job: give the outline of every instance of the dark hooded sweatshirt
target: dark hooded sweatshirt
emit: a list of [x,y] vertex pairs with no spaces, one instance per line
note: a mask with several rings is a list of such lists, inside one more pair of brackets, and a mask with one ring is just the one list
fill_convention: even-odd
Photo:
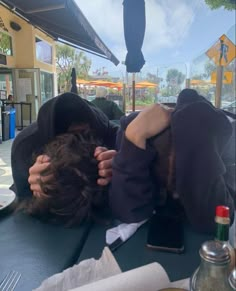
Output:
[[[195,90],[187,89],[180,93],[175,110],[172,115],[171,120],[172,135],[176,157],[176,190],[188,220],[197,230],[205,232],[213,232],[215,225],[214,218],[216,205],[225,205],[230,207],[231,222],[233,221],[236,198],[235,175],[235,119],[230,121],[223,111],[216,108],[203,97],[198,95]],[[156,178],[152,175],[150,166],[156,157],[156,153],[148,140],[144,151],[127,140],[124,133],[127,126],[136,115],[136,113],[121,119],[121,128],[118,134],[117,143],[118,153],[113,160],[113,174],[110,192],[110,203],[114,215],[122,221],[128,223],[138,222],[150,217],[160,198],[159,189]]]
[[17,135],[13,143],[11,155],[12,172],[13,174],[14,184],[12,188],[20,198],[31,196],[32,194],[28,181],[29,173],[29,169],[33,164],[33,155],[43,154],[43,147],[57,135],[66,132],[72,123],[80,124],[81,123],[86,123],[90,125],[90,127],[103,142],[103,144],[109,148],[115,148],[115,143],[117,130],[117,126],[109,122],[108,118],[98,109],[93,105],[80,97],[72,93],[65,93],[49,100],[40,108],[37,120]]

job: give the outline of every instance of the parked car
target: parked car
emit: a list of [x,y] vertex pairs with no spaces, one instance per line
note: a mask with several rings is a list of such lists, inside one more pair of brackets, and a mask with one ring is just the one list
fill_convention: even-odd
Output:
[[234,101],[229,104],[222,107],[222,109],[230,112],[236,114],[236,101]]

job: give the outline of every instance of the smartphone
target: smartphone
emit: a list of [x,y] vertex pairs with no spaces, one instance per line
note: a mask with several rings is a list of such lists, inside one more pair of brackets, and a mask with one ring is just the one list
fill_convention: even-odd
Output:
[[178,253],[184,253],[184,230],[183,219],[181,215],[175,214],[174,215],[170,214],[161,214],[155,213],[151,219],[148,231],[147,242],[147,247],[161,251],[171,252]]

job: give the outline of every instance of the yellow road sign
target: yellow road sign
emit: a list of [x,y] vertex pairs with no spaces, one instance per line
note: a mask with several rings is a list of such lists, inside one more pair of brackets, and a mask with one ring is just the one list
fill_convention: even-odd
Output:
[[[233,76],[233,72],[229,71],[225,71],[227,72],[224,72],[223,79],[223,84],[231,84],[232,82]],[[216,72],[212,72],[211,77],[211,82],[212,84],[216,84]]]
[[227,66],[236,56],[236,47],[226,35],[222,35],[216,43],[206,52],[207,56],[213,60],[214,61],[216,65]]

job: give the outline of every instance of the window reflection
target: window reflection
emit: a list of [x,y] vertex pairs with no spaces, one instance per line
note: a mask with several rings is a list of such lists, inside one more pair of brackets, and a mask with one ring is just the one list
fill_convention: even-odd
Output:
[[52,64],[52,46],[46,42],[36,37],[35,39],[36,45],[36,58],[37,60],[45,63]]
[[12,54],[13,56],[12,44],[12,40],[11,36],[4,32],[1,32],[0,30],[0,53],[11,56]]

